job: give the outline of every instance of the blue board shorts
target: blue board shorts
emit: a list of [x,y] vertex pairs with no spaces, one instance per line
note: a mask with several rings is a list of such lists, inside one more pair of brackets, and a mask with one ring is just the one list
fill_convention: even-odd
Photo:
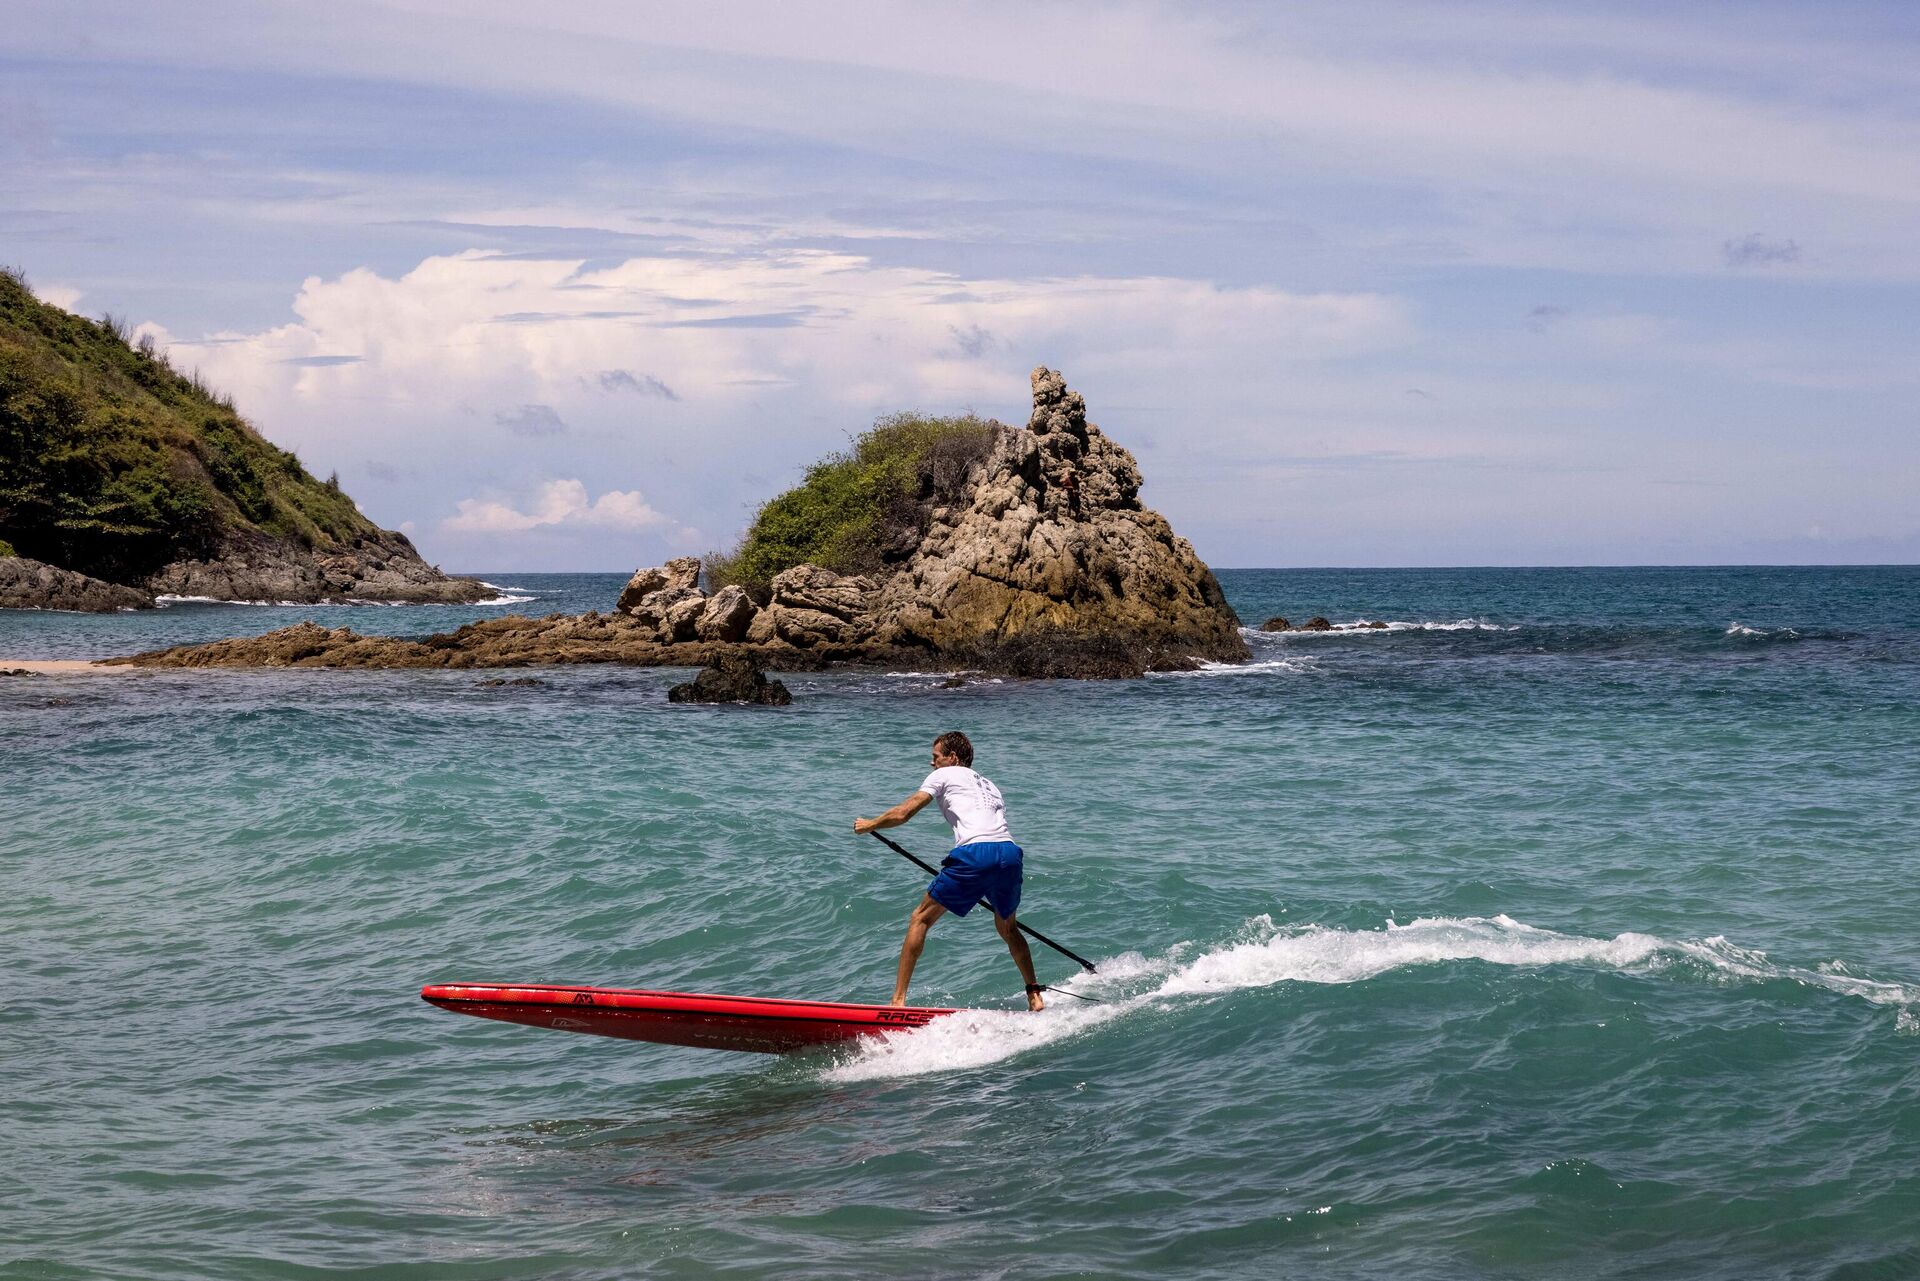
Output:
[[928,888],[927,894],[953,914],[964,917],[983,897],[999,917],[1013,917],[1022,898],[1023,850],[1013,842],[979,842],[954,848],[942,861],[941,869]]

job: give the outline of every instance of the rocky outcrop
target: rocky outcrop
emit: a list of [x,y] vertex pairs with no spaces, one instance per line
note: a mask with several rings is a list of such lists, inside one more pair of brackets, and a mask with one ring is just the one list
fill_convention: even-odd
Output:
[[768,603],[760,608],[743,588],[731,585],[708,597],[696,585],[700,562],[690,558],[636,572],[621,597],[620,612],[661,645],[694,641],[759,645],[782,644],[808,650],[860,648],[873,638],[871,612],[877,584],[862,576],[843,576],[811,564],[794,567],[774,577]]
[[863,576],[843,576],[817,566],[801,564],[774,577],[770,603],[754,617],[745,637],[751,642],[762,643],[778,640],[801,648],[862,644],[872,638],[873,623],[869,615],[875,592],[874,581]]
[[698,591],[699,561],[687,558],[636,572],[617,607],[661,644],[734,641],[815,651],[912,650],[996,671],[1053,675],[1129,675],[1152,669],[1190,667],[1196,659],[1244,660],[1249,654],[1215,577],[1161,516],[1140,504],[1141,473],[1131,454],[1087,420],[1084,401],[1055,371],[1040,368],[1032,376],[1033,408],[1026,431],[997,425],[998,435],[984,462],[972,464],[957,501],[930,508],[917,544],[909,542],[897,569],[880,581],[803,563],[775,576],[767,603],[757,608],[737,587],[707,598]]
[[103,663],[150,668],[519,668],[539,665],[610,664],[701,667],[728,653],[742,653],[767,670],[816,670],[837,662],[887,667],[924,667],[926,654],[874,645],[801,648],[777,641],[761,645],[697,641],[663,643],[650,628],[629,616],[591,612],[578,616],[554,614],[536,620],[515,614],[465,625],[455,631],[418,638],[363,636],[346,628],[327,628],[309,621],[262,635],[176,647],[107,660]]
[[630,617],[656,639],[664,643],[695,640],[709,601],[698,587],[701,565],[698,558],[686,557],[670,561],[664,566],[637,570],[623,591],[616,606],[616,612]]
[[630,615],[649,598],[663,592],[697,591],[702,562],[696,557],[684,557],[672,560],[660,567],[644,568],[637,570],[621,593],[616,605],[617,612]]
[[736,643],[744,640],[758,611],[745,590],[737,586],[727,586],[707,599],[694,628],[696,639],[712,642]]
[[973,487],[969,505],[937,514],[914,556],[879,591],[872,608],[870,636],[881,643],[947,652],[983,652],[1025,637],[1105,637],[1132,650],[1146,667],[1187,665],[1192,659],[1241,660],[1249,656],[1236,619],[1212,573],[1165,519],[1138,501],[1142,477],[1133,456],[1086,419],[1085,401],[1054,371],[1041,367],[1032,373],[1033,407],[1027,431],[1004,430]]
[[358,536],[352,542],[314,548],[247,530],[229,535],[215,559],[172,561],[143,583],[151,593],[222,600],[315,603],[355,601],[462,604],[488,599],[498,594],[477,579],[449,576],[424,562],[405,535],[384,529]]
[[0,558],[0,608],[50,610],[101,613],[150,608],[156,603],[151,594],[132,587],[111,583],[25,557],[10,556]]
[[735,651],[720,654],[691,681],[671,687],[668,692],[668,701],[678,703],[739,703],[775,706],[789,705],[792,701],[791,693],[781,681],[768,679],[750,657]]

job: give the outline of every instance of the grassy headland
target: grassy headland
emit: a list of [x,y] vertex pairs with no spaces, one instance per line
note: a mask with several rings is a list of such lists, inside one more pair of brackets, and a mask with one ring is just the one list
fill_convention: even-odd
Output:
[[210,557],[234,534],[254,531],[313,549],[345,544],[378,531],[333,480],[323,482],[308,474],[295,455],[268,442],[236,412],[230,399],[212,393],[195,374],[182,374],[146,340],[130,344],[125,324],[110,316],[94,322],[37,300],[17,272],[0,271],[0,548],[110,581],[135,582],[171,560]]

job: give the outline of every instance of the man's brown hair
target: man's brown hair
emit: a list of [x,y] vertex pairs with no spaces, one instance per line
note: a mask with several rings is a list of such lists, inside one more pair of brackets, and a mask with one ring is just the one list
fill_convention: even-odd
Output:
[[934,743],[936,749],[955,758],[964,766],[971,766],[974,756],[973,747],[965,734],[958,731],[949,731],[939,736]]

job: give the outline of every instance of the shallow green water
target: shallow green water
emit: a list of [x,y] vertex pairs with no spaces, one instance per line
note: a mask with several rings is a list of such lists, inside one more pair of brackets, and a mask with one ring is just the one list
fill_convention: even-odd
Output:
[[[677,673],[613,669],[540,672],[540,687],[480,687],[476,673],[184,673],[0,682],[0,920],[11,974],[0,1001],[0,1277],[947,1276],[1906,1277],[1920,1269],[1920,570],[1251,571],[1222,575],[1240,612],[1420,623],[1382,633],[1256,639],[1255,666],[1110,685],[978,683],[943,691],[932,676],[802,675],[790,710],[681,708],[663,700]],[[846,999],[883,998],[918,874],[846,825],[912,790],[935,732],[968,730],[1030,856],[1025,917],[1101,963],[1074,987],[1107,1002],[1019,1015],[1013,966],[978,916],[935,926],[913,999],[987,1009],[853,1056],[776,1060],[638,1045],[457,1019],[416,999],[428,980],[580,981]],[[321,617],[365,630],[430,630],[480,611],[184,606],[109,619],[0,613],[0,655],[107,653]],[[538,611],[605,606],[617,578],[502,578]],[[900,833],[910,849],[937,855],[945,832],[930,813]]]

